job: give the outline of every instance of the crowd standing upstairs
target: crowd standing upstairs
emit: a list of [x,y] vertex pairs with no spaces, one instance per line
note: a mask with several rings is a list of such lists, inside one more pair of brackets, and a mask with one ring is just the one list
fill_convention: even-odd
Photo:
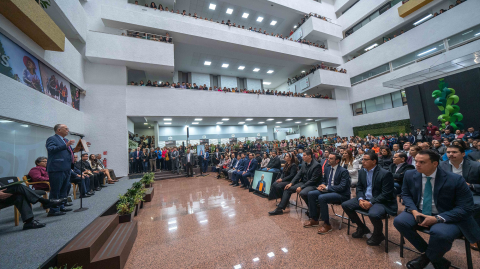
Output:
[[305,77],[310,74],[313,74],[315,71],[320,69],[325,70],[333,71],[334,72],[347,73],[347,70],[342,68],[339,71],[337,68],[328,66],[321,62],[321,64],[314,65],[308,72],[302,72],[301,74],[287,80],[288,85],[290,85]]

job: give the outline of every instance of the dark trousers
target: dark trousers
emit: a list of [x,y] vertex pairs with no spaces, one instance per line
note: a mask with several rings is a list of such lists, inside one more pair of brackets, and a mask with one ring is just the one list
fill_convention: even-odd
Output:
[[148,161],[143,161],[142,164],[143,168],[142,172],[144,173],[148,172],[148,163],[149,165]]
[[160,166],[161,162],[161,159],[158,159],[157,157],[156,162],[156,168],[159,170],[161,170],[161,164]]
[[[70,182],[79,185],[80,194],[83,196],[88,190],[87,184],[89,187],[89,181],[90,181],[89,177],[87,177],[83,178],[83,179],[79,177],[75,177],[70,179]],[[71,184],[70,183],[69,189],[67,193],[70,193]]]
[[272,185],[271,190],[269,195],[269,199],[274,199],[281,198],[283,194],[285,186],[289,184],[291,182],[287,182],[281,181],[283,182],[274,182]]
[[248,177],[252,177],[254,172],[252,173],[247,172],[247,173],[241,175],[240,179],[242,184],[247,187],[250,187],[250,183]]
[[[70,179],[71,169],[66,171],[52,172],[48,172],[49,176],[50,188],[50,199],[55,199],[66,198],[68,194],[68,190],[70,185]],[[54,207],[49,210],[53,212],[58,212],[60,209],[64,207],[64,205],[59,206],[61,207]]]
[[186,163],[186,170],[187,176],[193,176],[193,167],[192,163]]
[[134,172],[137,173],[141,173],[139,172],[143,171],[143,169],[142,160],[140,159],[137,160],[136,158],[134,161]]
[[[281,201],[277,207],[284,210],[287,206],[289,202],[290,198],[293,193],[295,193],[297,188],[302,186],[304,184],[302,183],[298,183],[285,190],[283,193]],[[299,194],[300,196],[305,202],[308,206],[308,192],[309,192],[316,189],[316,187],[314,186],[308,186],[301,190]]]
[[105,181],[103,181],[105,177],[105,173],[101,172],[97,172],[99,173],[95,173],[93,174],[97,177],[96,178],[97,187],[99,187],[104,184],[102,183]]
[[8,187],[5,191],[7,193],[13,194],[13,195],[4,200],[0,200],[0,209],[13,205],[19,210],[21,217],[24,222],[34,217],[31,206],[31,204],[35,204],[41,196],[39,195],[33,190],[21,184]]
[[232,173],[232,179],[233,183],[237,184],[239,180],[242,176],[243,171],[236,171]]
[[[349,198],[334,192],[326,193],[322,192],[318,190],[313,190],[308,193],[308,199],[309,217],[318,222],[320,214],[320,219],[329,225],[329,211],[328,204],[340,204],[345,201]],[[320,213],[318,213],[317,204],[319,205]]]
[[473,216],[478,225],[480,226],[480,196],[476,195],[473,196],[474,202],[474,212]]
[[420,236],[416,230],[419,227],[412,214],[407,212],[403,212],[395,218],[394,223],[395,228],[419,251],[424,252],[431,261],[439,261],[444,255],[447,252],[452,248],[453,241],[461,235],[461,231],[456,224],[448,223],[437,223],[430,227],[430,234],[429,243],[427,244],[425,240]]
[[202,165],[201,170],[202,168],[203,173],[206,173],[208,168],[208,160],[202,160]]
[[[368,211],[368,216],[374,228],[373,234],[377,235],[378,234],[382,234],[383,229],[383,225],[382,218],[384,218],[386,214],[386,211],[383,205],[379,203],[375,203]],[[358,198],[354,198],[349,200],[342,203],[342,207],[353,223],[357,224],[358,227],[364,226],[363,228],[367,227],[363,224],[355,210],[363,210],[359,204]]]
[[129,162],[129,174],[132,174],[133,172],[133,162]]

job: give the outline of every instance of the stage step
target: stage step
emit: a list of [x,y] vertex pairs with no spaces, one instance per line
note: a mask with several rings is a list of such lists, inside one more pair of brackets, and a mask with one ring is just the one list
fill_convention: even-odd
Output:
[[104,244],[93,259],[88,267],[84,267],[84,269],[122,269],[125,265],[136,238],[138,229],[137,226],[137,220],[132,222],[124,223],[118,225]]
[[71,265],[75,264],[84,268],[87,268],[91,261],[119,223],[118,217],[116,214],[111,216],[100,217],[96,219],[79,234],[64,248],[60,251],[57,257],[57,263],[61,268],[66,264]]

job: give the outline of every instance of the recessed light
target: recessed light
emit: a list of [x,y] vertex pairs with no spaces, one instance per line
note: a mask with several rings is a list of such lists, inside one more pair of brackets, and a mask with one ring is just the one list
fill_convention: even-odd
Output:
[[258,68],[256,68],[252,71],[257,72],[261,70]]
[[222,64],[222,68],[228,68],[229,64]]
[[273,26],[276,25],[277,21],[274,20],[269,24]]
[[279,128],[281,126],[276,126],[274,127]]
[[416,26],[430,18],[434,16],[431,14],[430,14],[425,17],[421,19],[414,23],[412,24],[415,26]]
[[172,119],[170,118],[164,118],[164,121],[172,121]]
[[240,122],[237,124],[245,124],[245,122]]
[[257,20],[257,22],[262,22],[264,18],[262,17],[258,17]]
[[148,125],[148,123],[144,123],[144,125]]
[[198,122],[192,122],[192,124],[194,124],[195,125],[200,123]]
[[171,125],[173,123],[169,122],[164,122],[165,125]]
[[274,70],[271,70],[267,71],[267,74],[270,74],[274,72]]
[[284,121],[292,121],[294,119],[287,119]]
[[430,52],[437,50],[437,48],[433,48],[429,50],[428,50],[417,55],[417,56],[421,56]]
[[248,18],[249,14],[250,13],[243,13],[242,17],[244,18]]
[[211,65],[211,62],[210,61],[206,61],[205,60],[204,65],[209,66]]
[[273,121],[275,119],[270,119],[272,118],[268,119],[266,120],[268,121]]
[[294,122],[298,124],[302,122],[299,121],[298,122]]
[[266,122],[258,122],[258,124],[264,124]]
[[[29,125],[20,125],[23,127],[29,127]],[[150,128],[150,127],[149,126],[149,128]]]
[[302,69],[301,73],[305,73],[304,69],[303,71]]
[[226,12],[228,14],[232,14],[233,13],[233,9],[229,8],[228,8]]
[[376,43],[366,48],[365,51],[367,51],[376,47],[377,46],[379,45]]
[[223,124],[223,122],[218,122],[215,124]]
[[311,121],[313,119],[306,119],[306,121]]
[[263,82],[263,85],[271,85],[271,82]]
[[247,118],[246,121],[252,121],[254,119],[250,118]]
[[194,121],[202,121],[202,118],[195,118]]
[[228,121],[230,119],[228,118],[223,118],[222,121]]
[[240,70],[244,70],[245,66],[239,66],[238,69]]
[[292,28],[296,29],[297,27],[297,25],[293,25],[295,26]]
[[279,121],[275,123],[280,124],[283,122]]
[[216,5],[211,3],[209,6],[209,9],[214,10],[215,10],[216,6]]

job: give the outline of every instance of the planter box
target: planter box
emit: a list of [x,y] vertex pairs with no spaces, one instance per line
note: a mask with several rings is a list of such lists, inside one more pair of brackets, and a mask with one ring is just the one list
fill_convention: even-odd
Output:
[[152,184],[145,184],[145,188],[150,188]]
[[138,214],[139,208],[139,204],[137,204],[135,205],[134,216],[137,216]]
[[154,187],[151,187],[147,189],[145,193],[145,197],[144,198],[145,202],[151,202],[152,199],[154,194]]
[[119,223],[123,223],[130,222],[133,220],[135,211],[134,212],[133,210],[131,214],[123,215],[119,215]]
[[143,209],[144,203],[144,201],[141,201],[140,205],[140,209]]

